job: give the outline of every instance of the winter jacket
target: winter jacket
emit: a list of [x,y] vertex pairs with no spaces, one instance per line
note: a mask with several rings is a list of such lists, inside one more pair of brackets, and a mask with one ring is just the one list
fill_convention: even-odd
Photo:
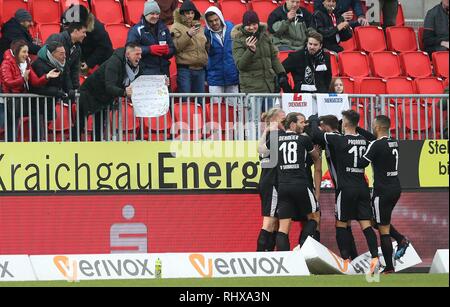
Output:
[[[434,7],[427,12],[424,23],[424,38],[423,36],[425,50],[430,54],[434,51],[441,49],[440,45],[442,41],[449,41],[449,16],[443,8],[441,3],[440,3]],[[443,46],[441,50],[445,50]]]
[[[352,10],[353,10],[356,17],[364,17],[365,15],[362,7],[361,0],[340,0],[336,2],[336,8],[335,10],[336,14],[341,15],[346,12]],[[323,6],[323,0],[315,0],[314,3],[314,11],[320,10]]]
[[[313,17],[313,26],[317,31],[323,35],[323,48],[336,52],[340,52],[344,50],[338,43],[336,35],[339,34],[340,41],[345,41],[350,39],[353,34],[351,28],[346,28],[338,32],[337,26],[334,26],[332,19],[329,15],[325,8],[323,7],[319,10],[314,12]],[[336,18],[337,25],[345,21],[342,15],[336,14],[336,9],[334,13]]]
[[[4,52],[3,60],[1,64],[0,75],[0,80],[2,88],[2,93],[24,93],[29,92],[25,85],[25,81],[23,77],[20,69],[15,57],[14,57],[10,48]],[[30,62],[28,59],[27,64],[27,69],[30,69]]]
[[[186,18],[179,13],[180,9],[174,10],[174,21],[175,21],[170,30],[176,50],[176,62],[178,66],[183,65],[196,70],[202,69],[206,67],[208,63],[207,42],[203,27],[201,27],[198,33],[191,38],[187,33],[191,27],[187,25]],[[200,14],[197,10],[198,19],[196,19],[196,23],[199,23]],[[190,3],[189,1],[184,3]]]
[[[331,82],[332,76],[330,60],[328,53],[322,51],[324,59],[324,63],[318,63],[318,56],[311,56],[308,51],[306,49],[291,53],[290,53],[287,59],[282,63],[287,73],[291,73],[294,80],[294,93],[307,92],[327,93]],[[307,85],[309,82],[305,82],[305,78],[310,78],[310,80],[314,80],[313,84],[315,85],[316,91],[309,89],[302,89],[303,84]]]
[[59,75],[57,78],[53,78],[48,80],[46,78],[46,74],[52,70],[56,68],[48,59],[46,52],[47,52],[47,48],[45,45],[39,53],[37,58],[31,65],[32,69],[30,72],[30,92],[41,95],[45,96],[49,96],[59,98],[66,96],[66,90],[64,87],[64,73]]
[[[128,33],[127,43],[132,42],[138,43],[142,49],[142,58],[139,65],[141,66],[145,75],[165,75],[169,76],[169,66],[170,64],[169,59],[175,54],[175,46],[167,26],[160,20],[159,20],[157,24],[153,26],[146,21],[145,17],[142,16],[141,21],[130,29]],[[156,56],[150,53],[150,45],[159,45],[159,41],[164,41],[169,47],[169,54],[164,56]]]
[[[119,48],[114,51],[112,56],[106,61],[91,75],[85,80],[80,89],[80,106],[84,114],[91,113],[95,113],[113,102],[115,97],[121,97],[125,95],[125,86],[122,84],[126,74],[126,70],[125,66],[127,62],[125,55],[125,48]],[[141,68],[138,75],[142,74]]]
[[299,50],[304,48],[307,37],[307,28],[311,27],[312,19],[312,14],[302,7],[297,10],[297,22],[293,22],[289,21],[287,15],[288,11],[285,3],[276,9],[269,15],[268,22],[269,32],[273,34],[272,40],[276,46],[287,46],[291,50]]
[[3,26],[1,30],[0,49],[0,62],[2,59],[2,57],[5,51],[9,49],[11,42],[18,40],[24,40],[28,45],[29,49],[29,53],[36,55],[40,48],[40,46],[33,43],[33,40],[28,30],[26,29],[13,17],[7,22]]
[[224,20],[223,14],[221,12],[217,7],[212,6],[204,13],[213,12],[221,19],[223,26],[224,24],[223,43],[207,24],[205,31],[205,35],[210,46],[207,70],[207,81],[209,86],[220,86],[239,85],[239,75],[234,60],[232,51],[233,47],[233,43],[231,37],[231,33],[234,27],[233,23]]
[[178,5],[178,0],[156,0],[159,6],[161,11],[160,18],[166,25],[170,25],[174,23],[173,13],[176,9]]
[[81,61],[86,63],[89,68],[93,68],[97,65],[100,65],[108,59],[113,53],[113,49],[111,41],[109,35],[104,26],[101,22],[94,18],[93,21],[94,23],[92,31],[87,31],[86,36],[81,44]]
[[258,39],[256,46],[255,54],[246,47],[246,38],[252,35],[245,31],[244,27],[240,24],[235,27],[232,32],[233,44],[233,55],[237,67],[239,71],[240,88],[243,93],[274,93],[275,89],[275,78],[280,74],[286,72],[277,57],[278,51],[272,41],[269,33],[267,33],[267,25],[261,23],[256,34]]

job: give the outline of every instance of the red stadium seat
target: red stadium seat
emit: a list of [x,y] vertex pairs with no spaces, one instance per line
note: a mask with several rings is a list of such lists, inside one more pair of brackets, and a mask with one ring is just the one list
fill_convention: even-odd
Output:
[[416,88],[418,94],[443,94],[444,92],[444,81],[440,78],[430,77],[426,77],[428,78],[418,78],[414,80]]
[[397,77],[395,78],[391,78],[387,79],[386,84],[386,93],[389,94],[414,94],[415,92],[414,84],[412,79],[407,77]]
[[396,77],[402,75],[401,65],[400,64],[400,59],[397,53],[388,51],[384,51],[380,52],[374,52],[369,54],[370,65],[373,76],[383,78],[387,78]]
[[248,8],[248,4],[243,0],[222,0],[221,5],[222,11],[224,15],[225,20],[229,20],[230,21],[236,25],[242,23],[244,13],[246,12]]
[[364,94],[375,94],[379,95],[382,94],[386,94],[386,80],[379,78],[367,77],[357,81],[359,84],[359,93]]
[[330,56],[330,60],[332,72],[332,76],[335,77],[339,76],[339,71],[338,58],[337,53],[332,52],[328,52],[329,56]]
[[342,41],[338,44],[345,50],[342,51],[354,51],[358,49],[356,42],[355,36],[353,32],[353,36],[349,39],[346,41]]
[[193,103],[175,103],[174,106],[173,116],[175,120],[175,126],[172,126],[172,133],[175,137],[175,139],[190,140],[200,140],[202,137],[202,131],[204,125],[202,115],[202,108],[200,105]]
[[170,138],[170,130],[172,126],[172,117],[170,111],[164,115],[157,118],[144,118],[143,123],[143,138],[146,140],[159,141],[163,141]]
[[199,11],[202,16],[204,15],[206,10],[211,6],[216,6],[216,4],[214,0],[191,0]]
[[89,9],[90,9],[88,0],[60,0],[61,6],[62,11],[63,11],[72,5],[72,4],[77,5],[81,5]]
[[[306,8],[312,15],[314,12],[314,0],[301,0],[300,5],[300,6]],[[285,1],[282,1],[283,5]]]
[[116,49],[125,46],[129,29],[130,29],[130,26],[126,24],[106,24],[105,28],[109,35],[112,43],[113,48]]
[[354,94],[358,92],[356,82],[353,78],[347,77],[338,77],[342,80],[344,87],[344,93],[350,94]]
[[258,15],[260,19],[261,22],[267,23],[269,15],[273,11],[277,8],[279,4],[278,1],[274,0],[252,0],[251,4],[253,9]]
[[91,0],[91,4],[92,12],[96,17],[100,21],[105,24],[115,24],[124,23],[124,21],[121,4],[119,0]]
[[44,42],[46,41],[49,36],[55,33],[59,33],[60,31],[60,27],[61,27],[59,23],[51,23],[47,24],[38,24],[37,29],[38,36],[41,41]]
[[130,25],[134,25],[138,23],[139,23],[140,19],[141,19],[144,7],[144,4],[146,0],[123,0],[125,22]]
[[[48,141],[56,141],[69,140],[70,128],[71,128],[70,123],[70,117],[71,117],[68,106],[57,102],[55,108],[56,118],[48,123]],[[73,120],[72,125],[73,127]]]
[[33,17],[34,22],[38,24],[43,23],[59,23],[61,19],[61,6],[59,0],[32,0],[30,6],[30,10]]
[[[140,121],[134,117],[134,111],[133,106],[129,103],[126,104],[122,101],[121,111],[122,123],[123,139],[121,140],[127,141],[131,141],[136,137],[136,133],[139,129]],[[118,111],[112,112],[111,110],[110,115],[110,127],[113,135],[114,134],[113,129],[114,126],[113,121],[113,113],[115,116],[115,127],[119,129],[119,115]]]
[[411,139],[422,139],[426,135],[426,131],[431,129],[432,123],[432,107],[426,103],[422,102],[413,101],[413,102],[405,104],[403,109],[405,121],[406,133],[406,138]]
[[386,33],[388,48],[389,50],[398,52],[417,51],[418,49],[415,31],[412,27],[389,27],[386,29]]
[[409,52],[401,53],[400,56],[401,64],[405,75],[414,78],[427,77],[432,75],[431,65],[429,57],[427,53],[418,51],[416,52]]
[[369,61],[366,53],[354,51],[355,52],[340,52],[338,55],[338,60],[340,72],[341,76],[347,76],[355,78],[359,78],[366,77],[370,75]]
[[0,24],[6,23],[7,21],[13,17],[14,17],[15,13],[18,9],[24,9],[28,10],[29,9],[28,2],[27,0],[1,0],[2,3],[0,3],[2,6],[2,11],[0,15]]
[[216,140],[228,140],[233,139],[233,133],[235,117],[234,113],[235,109],[223,102],[219,104],[217,103],[210,103],[206,104],[206,128],[209,135],[209,139]]
[[432,58],[433,66],[436,76],[444,78],[449,78],[449,52],[447,51],[438,51],[440,52],[436,52],[432,53]]
[[371,26],[364,27],[359,27],[355,28],[355,33],[357,45],[359,50],[367,52],[383,51],[386,50],[386,45],[384,33],[383,29],[381,27]]
[[173,92],[177,92],[177,69],[175,57],[171,57],[169,61],[170,61],[169,71],[170,77],[170,87],[172,91]]
[[419,27],[418,30],[418,37],[419,49],[423,51],[424,51],[424,46],[423,37],[424,31],[424,27]]

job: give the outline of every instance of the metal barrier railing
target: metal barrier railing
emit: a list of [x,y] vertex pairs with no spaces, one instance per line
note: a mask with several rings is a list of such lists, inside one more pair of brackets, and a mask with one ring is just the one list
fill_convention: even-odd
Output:
[[[0,94],[0,141],[26,142],[31,141],[51,142],[82,141],[133,141],[198,140],[256,140],[262,132],[262,126],[260,122],[261,113],[281,103],[281,94],[170,94],[170,105],[168,113],[158,118],[136,118],[130,101],[122,97],[103,111],[80,120],[78,97],[74,102],[29,94]],[[448,104],[449,95],[349,95],[350,104],[361,116],[360,125],[370,131],[372,119],[379,114],[387,114],[392,120],[391,133],[400,139],[448,138],[448,120],[446,108]]]

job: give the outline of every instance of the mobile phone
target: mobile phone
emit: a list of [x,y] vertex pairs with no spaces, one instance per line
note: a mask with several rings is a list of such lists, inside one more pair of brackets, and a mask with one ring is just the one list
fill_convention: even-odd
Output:
[[200,29],[201,25],[202,24],[195,24],[194,27],[196,29]]

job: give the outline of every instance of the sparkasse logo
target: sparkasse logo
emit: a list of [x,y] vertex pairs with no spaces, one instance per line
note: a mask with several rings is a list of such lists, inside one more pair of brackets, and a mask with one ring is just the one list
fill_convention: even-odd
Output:
[[123,259],[82,259],[78,260],[72,259],[66,256],[55,256],[53,259],[53,263],[64,278],[71,282],[78,281],[78,279],[100,279],[113,277],[114,278],[146,278],[153,277],[154,273],[150,270],[148,265],[149,259],[144,260],[127,258]]
[[194,267],[201,277],[208,278],[215,276],[217,277],[222,276],[250,276],[273,275],[277,275],[281,273],[290,274],[289,270],[283,265],[285,258],[280,256],[278,257],[258,257],[254,256],[244,257],[229,257],[223,258],[219,257],[213,258],[207,258],[201,254],[189,254],[189,259],[193,267]]

